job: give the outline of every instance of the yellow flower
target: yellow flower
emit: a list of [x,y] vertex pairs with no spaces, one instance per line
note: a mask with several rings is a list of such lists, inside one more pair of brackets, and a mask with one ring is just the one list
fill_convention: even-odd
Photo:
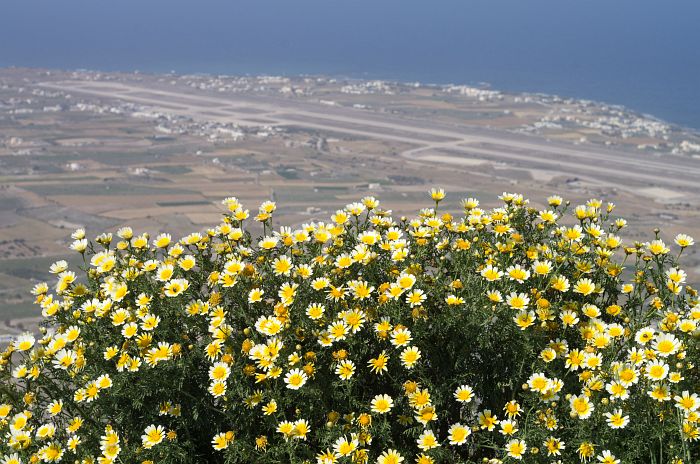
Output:
[[466,443],[467,439],[471,434],[471,429],[459,423],[454,423],[448,430],[448,440],[451,445],[462,445]]
[[500,421],[499,426],[500,430],[498,432],[505,436],[510,436],[515,434],[519,430],[516,422],[511,419],[508,419]]
[[499,422],[496,416],[492,414],[491,410],[486,409],[479,413],[478,418],[478,422],[481,428],[487,430],[492,431]]
[[394,404],[392,398],[388,395],[377,395],[372,399],[371,404],[371,410],[376,413],[383,414],[389,413]]
[[411,346],[404,349],[401,353],[400,358],[404,366],[408,369],[412,369],[417,361],[421,358],[421,354],[420,350],[416,347]]
[[501,292],[497,290],[491,290],[486,293],[487,298],[492,302],[495,303],[499,303],[503,301],[503,298]]
[[431,197],[434,201],[438,202],[444,199],[446,195],[444,189],[442,189],[432,188],[429,193]]
[[343,360],[338,363],[336,367],[335,372],[342,380],[348,380],[354,375],[355,371],[355,365],[352,361],[348,360]]
[[587,395],[582,395],[578,396],[574,395],[569,400],[571,408],[572,415],[581,419],[588,419],[591,415],[594,409],[593,403],[592,405]]
[[143,447],[149,449],[162,442],[165,437],[165,431],[163,427],[159,425],[149,425],[145,430],[141,438]]
[[673,335],[664,333],[665,334],[658,334],[655,338],[653,343],[653,347],[659,356],[666,357],[676,353],[681,347],[680,341]]
[[524,330],[534,324],[535,318],[535,313],[532,311],[520,310],[513,318],[513,319],[520,329]]
[[307,382],[308,378],[305,372],[300,369],[291,369],[287,374],[284,379],[287,388],[294,390],[297,390],[303,386]]
[[162,248],[166,248],[171,242],[172,238],[170,234],[164,233],[159,235],[154,239],[153,243],[155,247]]
[[682,248],[684,248],[689,247],[694,245],[694,241],[693,237],[690,236],[685,234],[678,234],[675,238],[674,240],[677,245]]
[[620,464],[620,460],[615,457],[609,450],[604,450],[601,455],[598,456],[597,460],[602,464]]
[[607,412],[604,414],[609,427],[613,429],[620,429],[625,428],[629,421],[629,416],[624,416],[621,409],[617,409],[612,412],[613,413]]
[[417,440],[417,444],[418,448],[424,451],[439,447],[440,445],[434,433],[430,430],[425,430],[420,435]]
[[521,460],[525,453],[527,449],[526,443],[522,440],[512,439],[505,446],[508,456],[518,460]]
[[370,367],[372,372],[376,374],[382,375],[383,373],[387,372],[388,368],[389,357],[384,350],[376,358],[372,358],[368,363],[369,367]]
[[376,464],[401,464],[404,460],[403,456],[397,451],[392,449],[387,449],[389,450],[383,452],[379,457]]
[[46,462],[58,462],[62,460],[63,454],[63,450],[58,443],[51,443],[46,447],[42,449],[42,459]]
[[524,293],[519,293],[513,292],[506,297],[506,303],[512,308],[518,310],[523,310],[527,309],[530,301],[529,297]]
[[522,283],[530,277],[530,272],[526,269],[523,268],[519,265],[515,265],[513,266],[509,266],[506,270],[508,277],[512,280]]
[[295,439],[306,440],[307,436],[310,431],[310,427],[308,422],[304,419],[298,419],[294,424],[294,428],[292,434]]
[[306,313],[308,317],[314,320],[320,319],[323,315],[325,311],[324,305],[317,303],[312,303],[306,308]]
[[503,272],[498,269],[498,268],[488,264],[485,268],[480,271],[481,276],[488,281],[491,282],[499,280],[503,276]]
[[215,435],[212,439],[212,445],[214,449],[220,451],[226,449],[230,445],[234,438],[234,435],[232,431],[227,432],[222,432]]
[[565,443],[561,440],[555,437],[549,437],[544,444],[548,454],[548,456],[561,456],[561,451],[565,449]]
[[454,395],[455,399],[459,402],[464,403],[469,403],[473,399],[474,395],[472,387],[465,385],[461,385],[455,390]]
[[399,347],[404,346],[409,344],[412,339],[411,331],[404,327],[396,327],[393,332],[391,337],[391,341],[392,345]]
[[674,399],[676,403],[676,407],[682,410],[685,414],[697,411],[700,407],[700,398],[697,394],[693,393],[692,395],[687,391],[683,391],[681,395],[674,396]]
[[579,293],[585,296],[589,295],[596,290],[596,286],[591,280],[587,278],[583,278],[578,280],[574,286],[574,292]]
[[353,453],[357,449],[358,443],[357,439],[355,438],[349,440],[345,437],[339,437],[334,444],[334,448],[335,452],[341,456],[347,456]]
[[268,250],[272,249],[276,247],[279,241],[279,239],[275,237],[268,236],[260,240],[258,244],[261,249]]
[[185,279],[172,279],[165,285],[164,290],[165,295],[169,297],[174,297],[178,296],[189,288],[189,282]]

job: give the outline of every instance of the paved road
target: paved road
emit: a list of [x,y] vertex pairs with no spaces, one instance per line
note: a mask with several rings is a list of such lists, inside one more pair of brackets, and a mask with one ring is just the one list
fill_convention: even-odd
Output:
[[685,193],[700,194],[700,161],[689,157],[673,156],[658,157],[647,153],[636,153],[597,147],[576,146],[564,143],[550,142],[540,137],[516,135],[505,131],[450,125],[351,108],[342,108],[308,102],[273,97],[229,94],[222,97],[170,91],[141,85],[110,82],[65,81],[42,84],[49,88],[144,104],[154,109],[197,119],[233,123],[245,126],[295,126],[405,143],[413,146],[400,154],[407,159],[421,163],[420,152],[438,151],[447,154],[443,161],[449,163],[450,157],[455,157],[455,165],[460,165],[458,157],[505,163],[523,168],[542,169],[555,173],[603,182],[631,190],[636,188],[654,186]]

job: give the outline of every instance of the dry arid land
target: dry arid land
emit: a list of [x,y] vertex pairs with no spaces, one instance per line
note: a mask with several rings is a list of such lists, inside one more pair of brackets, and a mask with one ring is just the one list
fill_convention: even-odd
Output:
[[[522,192],[538,207],[555,192],[576,203],[594,197],[618,204],[617,213],[630,221],[624,239],[650,241],[657,226],[668,241],[680,231],[700,238],[700,134],[609,104],[537,94],[514,94],[476,87],[314,77],[154,75],[0,68],[0,337],[32,328],[38,315],[29,291],[36,282],[48,279],[49,264],[69,256],[75,265],[80,259],[66,248],[73,228],[85,227],[89,237],[129,224],[137,231],[169,231],[176,237],[217,224],[222,197],[238,196],[251,211],[267,198],[277,201],[276,225],[298,225],[328,216],[343,205],[367,195],[377,196],[395,215],[410,214],[430,205],[426,190],[433,185],[448,190],[447,209],[458,213],[460,199],[476,195],[485,207],[495,206],[502,191]],[[689,253],[684,260],[692,284],[700,278],[700,253]]]

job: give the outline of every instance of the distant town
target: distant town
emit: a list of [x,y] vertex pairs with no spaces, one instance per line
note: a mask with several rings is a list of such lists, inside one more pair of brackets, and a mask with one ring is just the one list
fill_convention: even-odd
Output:
[[[341,107],[350,106],[355,109],[372,111],[378,102],[354,102],[366,100],[367,96],[397,97],[404,99],[410,96],[444,99],[468,107],[481,108],[495,126],[518,132],[554,136],[579,132],[583,134],[573,143],[602,143],[608,146],[619,145],[663,153],[700,155],[700,137],[697,132],[630,111],[621,106],[543,94],[514,94],[483,88],[460,85],[441,85],[416,83],[403,83],[377,80],[363,81],[318,76],[308,77],[256,76],[249,77],[196,75],[192,76],[160,76],[133,74],[109,74],[85,71],[66,73],[46,71],[33,79],[44,77],[50,82],[58,78],[90,82],[154,82],[174,87],[181,86],[222,95],[240,94],[255,95],[276,95],[295,98],[324,105]],[[71,95],[70,91],[35,88],[29,83],[27,87],[13,87],[17,95],[0,102],[0,110],[9,115],[25,115],[41,112],[81,111],[101,114],[108,113],[158,121],[157,130],[165,134],[195,134],[212,140],[241,138],[247,134],[238,124],[194,121],[189,117],[166,111],[153,111],[149,105],[126,101],[109,104],[91,99],[85,94]],[[21,140],[11,138],[3,140],[6,146],[22,147]],[[13,86],[10,80],[0,80],[0,89],[7,91]],[[262,126],[254,135],[264,137],[271,128]],[[401,113],[399,108],[391,108],[392,113]],[[13,75],[22,70],[12,70]]]

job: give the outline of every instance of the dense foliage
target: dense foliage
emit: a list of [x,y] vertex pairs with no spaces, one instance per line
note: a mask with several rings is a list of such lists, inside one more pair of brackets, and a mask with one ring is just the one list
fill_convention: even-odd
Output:
[[557,196],[549,197],[547,209],[534,209],[520,194],[502,194],[503,206],[483,211],[476,199],[463,200],[463,218],[437,212],[445,193],[433,189],[434,208],[423,209],[415,219],[393,218],[371,196],[337,211],[328,222],[272,230],[273,202],[264,202],[254,220],[263,224],[263,237],[254,240],[245,228],[250,213],[234,198],[223,200],[228,210],[218,227],[174,241],[165,233],[152,238],[126,228],[88,241],[83,230],[75,231],[72,249],[82,255],[84,264],[76,275],[63,260],[50,267],[58,282],[33,289],[44,317],[40,339],[25,333],[0,356],[0,464],[40,462],[121,463],[450,463],[503,462],[552,463],[694,463],[699,461],[698,330],[700,303],[677,260],[694,239],[679,234],[671,250],[658,236],[648,243],[624,243],[618,235],[627,222],[610,216],[615,206],[594,200],[572,209]]

